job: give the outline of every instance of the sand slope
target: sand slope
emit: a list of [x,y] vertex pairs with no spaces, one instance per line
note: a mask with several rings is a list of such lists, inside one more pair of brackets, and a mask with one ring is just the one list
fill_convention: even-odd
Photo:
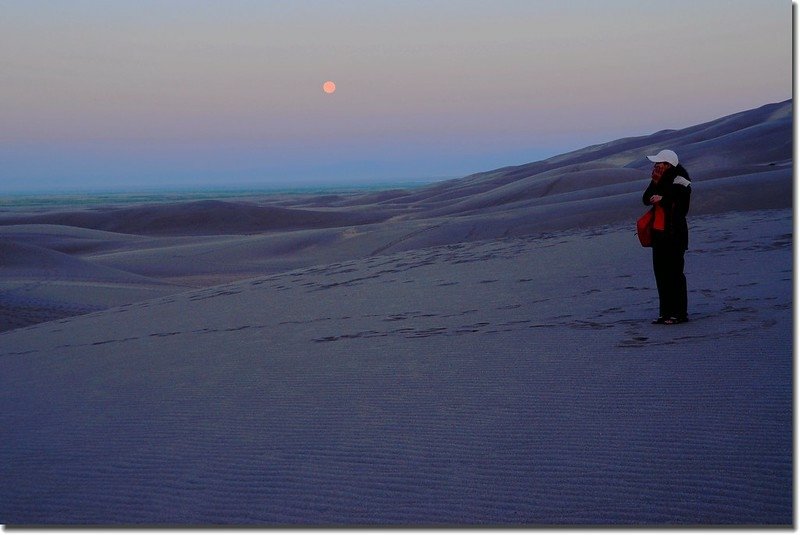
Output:
[[[792,524],[792,102],[787,100],[692,127],[617,140],[530,164],[509,167],[413,190],[361,194],[297,195],[33,211],[0,206],[0,332],[0,427],[0,524],[459,525],[625,524],[632,525]],[[650,325],[658,306],[649,257],[633,235],[651,164],[643,157],[667,146],[679,152],[694,178],[687,266],[692,322],[671,328]]]
[[95,264],[65,253],[35,245],[0,239],[0,331],[13,329],[29,325],[148,299],[181,291],[187,287],[169,284],[159,280]]
[[636,245],[628,225],[443,246],[311,267],[185,293],[0,335],[3,372],[0,421],[4,430],[0,519],[3,523],[138,523],[446,525],[583,524],[792,524],[792,288],[791,210],[694,218],[692,251],[686,260],[693,322],[672,328],[649,325],[657,307],[647,250]]
[[340,226],[363,224],[385,218],[375,214],[344,213],[285,208],[274,206],[259,206],[243,201],[203,200],[182,203],[177,211],[172,204],[143,205],[126,208],[113,207],[73,212],[29,215],[16,217],[10,214],[3,219],[4,224],[55,224],[129,234],[166,235],[228,234]]
[[534,163],[495,170],[410,191],[399,190],[364,194],[274,196],[247,200],[213,200],[147,205],[94,207],[90,209],[28,213],[4,211],[0,216],[0,238],[16,240],[72,254],[98,265],[172,282],[201,286],[332,261],[367,257],[373,254],[436,245],[634,221],[643,210],[639,196],[647,185],[650,163],[644,156],[666,146],[677,150],[693,177],[692,216],[738,210],[791,207],[792,196],[792,100],[751,110],[692,127],[609,142]]
[[[278,231],[362,226],[394,219],[427,219],[443,215],[461,215],[512,204],[523,212],[527,205],[521,201],[538,200],[569,193],[599,198],[617,195],[621,191],[642,191],[647,184],[651,164],[644,156],[667,146],[676,150],[691,174],[695,185],[708,180],[748,175],[773,182],[777,173],[786,184],[791,185],[792,144],[792,100],[736,114],[689,128],[659,132],[651,135],[623,139],[589,147],[542,161],[485,172],[411,191],[398,190],[378,193],[313,196],[295,196],[229,201],[211,200],[126,207],[96,207],[85,210],[48,213],[0,213],[0,225],[54,224],[134,234],[159,235],[248,234]],[[749,185],[729,183],[732,195],[746,199],[751,192]],[[565,210],[579,207],[564,206]]]

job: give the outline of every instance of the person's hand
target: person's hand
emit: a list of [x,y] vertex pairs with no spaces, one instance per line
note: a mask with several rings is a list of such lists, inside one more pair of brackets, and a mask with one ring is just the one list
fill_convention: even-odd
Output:
[[650,204],[654,204],[653,205],[661,201],[663,197],[659,195],[654,195],[650,197]]

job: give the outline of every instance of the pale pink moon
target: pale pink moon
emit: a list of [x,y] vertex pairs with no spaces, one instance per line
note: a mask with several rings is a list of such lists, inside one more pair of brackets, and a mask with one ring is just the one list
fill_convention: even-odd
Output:
[[326,81],[323,85],[322,87],[324,92],[328,94],[333,94],[336,90],[336,86],[334,82],[330,81]]

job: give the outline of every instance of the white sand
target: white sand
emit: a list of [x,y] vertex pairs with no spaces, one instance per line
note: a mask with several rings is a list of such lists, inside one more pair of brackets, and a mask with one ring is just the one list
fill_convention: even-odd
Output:
[[[791,131],[790,101],[684,130],[615,142],[538,163],[485,173],[415,191],[381,195],[280,199],[293,216],[326,213],[299,230],[261,228],[275,211],[263,199],[247,201],[247,218],[204,224],[195,203],[134,208],[92,210],[93,229],[76,227],[86,214],[5,214],[0,229],[0,301],[12,323],[27,309],[27,322],[63,318],[0,333],[1,478],[0,524],[453,525],[792,524],[792,270],[791,151],[779,148]],[[641,155],[670,140],[678,154],[695,154],[690,246],[687,256],[691,323],[671,327],[650,325],[658,305],[648,253],[635,239],[632,222],[644,209],[639,198],[648,178]],[[748,145],[748,158],[715,166],[703,153]],[[243,200],[209,204],[216,214],[235,213]]]
[[440,247],[305,269],[182,294],[7,333],[2,336],[4,460],[1,518],[7,523],[458,524],[645,523],[790,524],[792,512],[791,212],[769,211],[694,220],[694,249],[687,259],[693,322],[673,328],[649,325],[657,309],[647,250],[638,247],[628,227]]

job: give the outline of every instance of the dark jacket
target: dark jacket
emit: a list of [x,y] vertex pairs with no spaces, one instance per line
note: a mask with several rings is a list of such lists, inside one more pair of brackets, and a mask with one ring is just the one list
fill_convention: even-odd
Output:
[[642,198],[644,204],[650,206],[650,196],[657,195],[663,196],[660,204],[665,213],[665,224],[663,232],[654,231],[654,246],[665,244],[677,246],[683,250],[688,249],[688,226],[686,217],[689,210],[691,191],[691,181],[688,173],[684,167],[680,165],[666,170],[658,183],[651,181]]

